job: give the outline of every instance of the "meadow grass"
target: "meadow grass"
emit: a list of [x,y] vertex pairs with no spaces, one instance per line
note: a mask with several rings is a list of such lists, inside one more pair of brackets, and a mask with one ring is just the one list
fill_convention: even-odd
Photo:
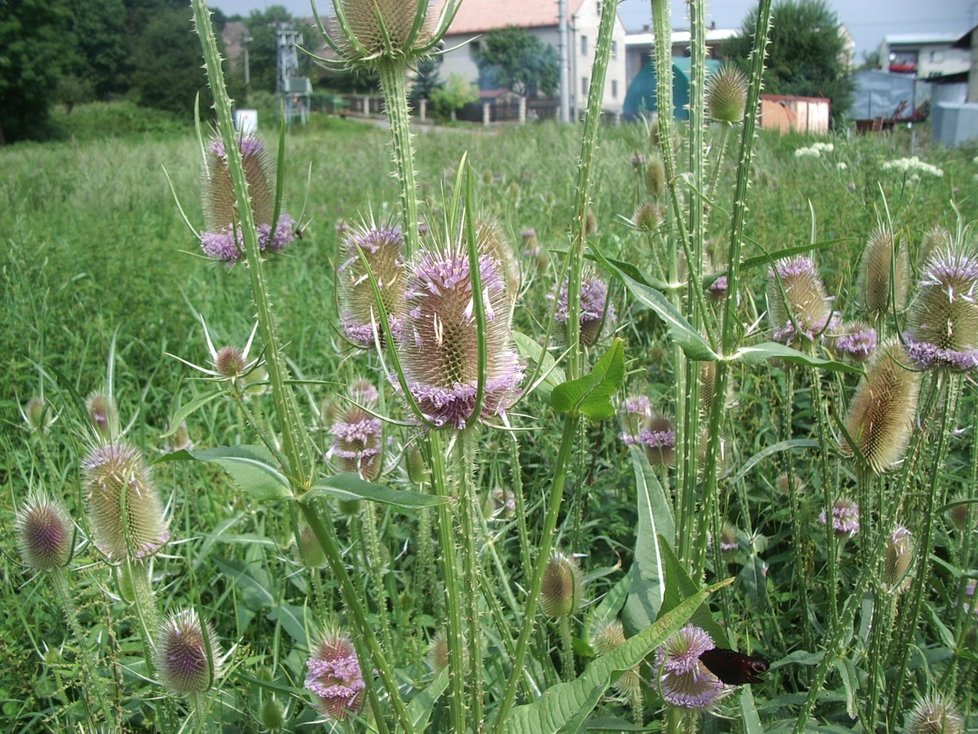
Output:
[[[0,351],[8,357],[2,377],[2,527],[11,528],[15,507],[34,489],[60,497],[85,529],[78,465],[88,449],[80,398],[104,387],[111,353],[114,394],[130,440],[156,457],[169,441],[161,437],[178,407],[213,389],[172,356],[207,365],[207,345],[195,313],[203,314],[217,344],[244,344],[256,316],[243,264],[229,268],[203,259],[172,198],[164,169],[192,224],[199,229],[200,149],[191,131],[12,147],[0,150],[0,200],[4,209]],[[737,527],[738,547],[707,578],[738,577],[723,601],[724,627],[778,664],[778,672],[751,688],[765,731],[788,730],[818,655],[807,643],[827,634],[836,609],[822,575],[830,564],[839,572],[830,594],[857,584],[857,564],[829,559],[816,519],[824,491],[809,478],[854,485],[851,468],[826,468],[817,452],[791,452],[790,471],[802,480],[801,496],[786,501],[775,480],[784,467],[780,455],[739,476],[746,461],[779,441],[817,438],[820,419],[834,435],[856,375],[825,377],[823,404],[804,370],[734,365],[722,467],[725,519]],[[167,611],[193,606],[205,611],[225,649],[237,645],[210,716],[228,731],[257,731],[262,709],[279,700],[294,730],[317,717],[301,691],[312,618],[340,622],[337,581],[322,569],[303,569],[293,549],[292,519],[281,504],[262,504],[240,493],[224,473],[202,463],[166,462],[156,466],[160,494],[170,503],[174,541],[152,565],[158,596]],[[812,138],[761,134],[754,166],[744,258],[818,241],[817,265],[839,311],[855,313],[856,263],[872,230],[886,220],[909,251],[914,283],[921,268],[920,246],[928,229],[978,220],[975,149],[947,151],[900,133],[884,136],[831,140],[835,149],[816,158],[795,156]],[[363,366],[338,334],[335,287],[339,220],[353,223],[366,211],[393,213],[397,196],[386,133],[364,124],[330,124],[287,135],[286,204],[303,226],[302,238],[265,268],[280,336],[296,375],[313,382],[297,386],[304,421],[325,450],[329,440],[319,423],[318,408],[357,376],[378,376],[376,359]],[[84,648],[97,649],[102,673],[111,680],[111,704],[134,730],[154,730],[167,712],[153,705],[139,639],[111,570],[90,543],[79,549],[73,586],[87,641],[69,636],[47,587],[20,567],[12,533],[4,533],[3,608],[10,611],[0,628],[0,713],[12,731],[61,731],[85,721],[77,671]],[[416,156],[425,220],[444,217],[459,160],[467,154],[480,216],[495,217],[517,250],[521,231],[531,226],[550,255],[541,268],[526,258],[516,326],[542,340],[573,218],[580,129],[542,124],[493,130],[435,129],[416,135]],[[589,607],[579,616],[593,621],[605,592],[616,588],[636,558],[635,476],[617,427],[610,421],[579,427],[580,447],[573,455],[558,539],[562,551],[585,553]],[[391,659],[411,692],[430,680],[422,661],[441,612],[421,583],[427,573],[410,546],[417,533],[416,517],[381,508],[373,528],[363,514],[344,516],[331,505],[351,567],[362,572],[378,561],[393,571],[382,580],[391,603],[367,608],[372,620],[397,631]],[[909,661],[914,686],[896,696],[900,722],[914,695],[956,689],[958,705],[973,719],[974,618],[960,612],[958,582],[974,572],[974,548],[939,522],[933,580],[925,598],[926,620]],[[631,156],[650,151],[649,132],[642,124],[602,129],[594,175],[592,248],[648,273],[664,256],[626,221],[646,194]],[[663,323],[612,282],[611,293],[628,359],[628,384],[665,412],[673,411],[674,370]],[[538,535],[560,435],[540,395],[531,395],[517,410],[528,534]],[[825,690],[823,719],[846,730],[862,704],[851,700],[874,643],[866,616]],[[974,391],[964,390],[941,481],[943,496],[975,495]],[[529,585],[514,520],[491,519],[480,551],[486,582]],[[189,434],[198,449],[255,442],[240,408],[218,399],[188,418]],[[481,494],[513,480],[508,436],[490,432],[478,439],[475,484]],[[557,624],[535,633],[529,671],[538,685],[555,685],[568,664],[559,662]],[[768,264],[745,273],[745,323],[764,314]],[[44,433],[28,430],[18,411],[28,399],[43,393],[58,418]],[[931,446],[916,447],[914,479],[901,515],[923,508]],[[883,162],[915,154],[943,169],[941,178],[884,171]],[[797,572],[815,573],[809,619],[799,612]],[[721,214],[731,208],[731,162],[711,208]],[[598,708],[613,730],[627,717],[623,704],[610,699]],[[500,688],[507,674],[499,660],[488,660],[487,688]],[[594,658],[589,637],[576,629],[574,650],[582,663]],[[259,424],[271,422],[268,396],[251,401]],[[724,237],[724,216],[712,216],[707,238]],[[410,487],[405,471],[396,468],[385,481],[395,487]],[[519,614],[504,606],[483,611],[515,623]],[[398,455],[411,432],[402,431],[389,454]],[[840,557],[857,552],[854,540],[835,548]],[[364,552],[369,533],[379,534],[379,546]],[[646,700],[655,701],[655,685],[645,684]],[[370,598],[366,572],[357,589]],[[447,731],[447,713],[434,718]]]

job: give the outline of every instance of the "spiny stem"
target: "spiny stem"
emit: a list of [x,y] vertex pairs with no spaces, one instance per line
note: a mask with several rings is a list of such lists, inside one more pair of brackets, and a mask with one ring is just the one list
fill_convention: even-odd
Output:
[[410,121],[407,97],[406,70],[403,66],[385,61],[378,66],[381,86],[391,131],[394,169],[399,183],[399,195],[402,207],[403,237],[406,257],[410,257],[418,248],[418,207],[415,177],[413,145],[411,140]]
[[462,543],[462,553],[466,614],[467,647],[469,656],[471,713],[472,722],[481,722],[483,713],[483,683],[482,630],[479,611],[480,582],[481,572],[476,551],[474,515],[478,501],[472,481],[472,454],[473,428],[458,433],[456,443],[457,463],[456,467],[462,490],[459,494]]

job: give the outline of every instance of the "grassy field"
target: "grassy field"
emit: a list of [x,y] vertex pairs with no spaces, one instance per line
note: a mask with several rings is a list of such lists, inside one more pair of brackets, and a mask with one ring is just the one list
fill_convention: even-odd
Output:
[[[81,400],[111,384],[128,440],[156,459],[172,440],[162,437],[177,409],[214,389],[175,357],[206,366],[210,360],[198,312],[218,345],[245,343],[256,317],[245,266],[226,267],[204,259],[170,189],[194,227],[200,229],[200,151],[192,131],[138,123],[134,134],[106,139],[82,131],[71,141],[0,149],[2,326],[0,513],[4,620],[0,624],[0,730],[29,732],[78,730],[86,720],[80,686],[82,651],[95,649],[115,707],[133,731],[155,731],[166,712],[147,671],[119,569],[108,566],[90,542],[79,545],[69,580],[85,640],[64,623],[53,587],[21,566],[12,526],[15,510],[30,492],[42,490],[64,501],[87,537],[79,464],[92,445]],[[210,620],[225,652],[234,645],[208,716],[223,731],[270,731],[271,710],[280,705],[289,731],[301,731],[318,716],[301,687],[313,627],[344,620],[335,579],[323,569],[306,567],[294,547],[291,511],[243,494],[212,464],[166,461],[154,467],[174,538],[152,564],[154,586],[163,613],[193,605]],[[726,425],[724,517],[737,528],[738,546],[708,578],[737,577],[723,602],[722,626],[775,664],[763,683],[750,686],[764,731],[789,730],[827,628],[825,568],[836,565],[840,589],[853,588],[858,542],[838,544],[839,558],[828,558],[816,521],[824,495],[812,478],[854,486],[854,472],[833,452],[830,472],[818,452],[798,452],[791,471],[804,482],[796,508],[777,492],[782,457],[750,459],[781,440],[815,440],[821,408],[803,370],[737,365]],[[882,136],[827,139],[834,147],[816,157],[795,154],[815,139],[762,134],[754,167],[744,258],[819,241],[815,261],[839,311],[854,315],[857,266],[865,241],[882,221],[907,250],[915,282],[926,232],[978,220],[978,149],[946,150],[927,144],[927,129]],[[351,350],[339,335],[334,285],[339,223],[392,213],[397,203],[386,132],[360,123],[329,121],[286,136],[285,204],[302,225],[302,238],[266,267],[275,318],[296,376],[304,421],[325,450],[330,439],[320,424],[319,406],[359,375],[377,379],[380,363]],[[542,266],[526,257],[515,325],[542,341],[572,218],[580,130],[541,124],[521,128],[424,130],[415,137],[425,219],[438,221],[463,154],[472,166],[480,216],[496,219],[518,253],[523,229],[533,228],[549,254]],[[596,655],[587,633],[636,559],[636,477],[614,419],[582,428],[559,530],[562,549],[582,555],[588,601],[573,630],[578,671]],[[333,509],[354,577],[367,588],[373,563],[390,570],[382,581],[390,603],[372,610],[396,634],[391,657],[406,690],[422,689],[432,678],[423,660],[440,622],[415,545],[420,516],[382,507],[348,515]],[[924,591],[925,619],[910,659],[908,685],[894,704],[901,724],[916,696],[944,693],[977,725],[975,617],[958,603],[958,583],[975,575],[975,545],[938,523],[932,581]],[[649,275],[663,255],[627,221],[646,196],[644,174],[631,160],[651,150],[647,129],[636,125],[601,130],[590,246]],[[619,318],[613,330],[625,340],[629,392],[645,392],[666,413],[675,380],[663,324],[614,281],[609,289]],[[529,533],[538,531],[560,431],[546,402],[534,393],[516,413]],[[818,711],[824,731],[852,730],[875,639],[867,607],[828,682]],[[977,451],[973,385],[967,377],[941,486],[946,496],[973,495]],[[196,449],[256,442],[241,412],[231,401],[215,399],[187,419]],[[480,564],[491,584],[499,573],[522,585],[515,520],[489,519]],[[509,440],[489,430],[478,438],[476,482],[482,495],[514,482]],[[530,674],[549,687],[561,678],[557,629],[541,626]],[[767,264],[747,272],[740,305],[745,331],[764,314]],[[710,239],[728,237],[732,163],[726,163],[712,208]],[[834,432],[858,377],[834,375],[822,385]],[[625,731],[630,713],[620,697],[602,700],[590,722],[602,730]],[[34,396],[44,396],[55,419],[45,432],[29,430],[19,411]],[[883,165],[914,154],[943,173],[911,176]],[[645,723],[664,729],[654,682],[645,684]],[[803,567],[813,573],[809,617],[799,610],[798,574]],[[929,486],[922,475],[901,510],[906,523]],[[412,436],[411,429],[392,427],[389,456],[397,456]],[[394,466],[380,484],[410,487],[405,469]],[[272,420],[266,395],[250,402],[259,423]],[[715,731],[741,731],[739,722],[714,717]],[[738,697],[723,701],[720,712],[739,719]],[[388,412],[406,417],[387,385]],[[447,732],[447,714],[436,706],[434,720]],[[360,539],[378,531],[377,547]],[[668,489],[669,470],[655,470]],[[483,609],[506,618],[511,609]]]

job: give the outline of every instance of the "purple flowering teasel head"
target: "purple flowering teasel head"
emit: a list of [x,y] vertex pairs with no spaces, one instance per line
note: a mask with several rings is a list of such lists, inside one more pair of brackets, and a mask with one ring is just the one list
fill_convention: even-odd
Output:
[[833,336],[831,343],[833,349],[837,355],[847,357],[858,362],[864,362],[871,357],[877,346],[877,335],[876,330],[864,323],[856,321],[843,324],[841,332]]
[[973,248],[964,246],[958,241],[949,246],[935,249],[923,269],[917,292],[908,316],[908,326],[904,339],[909,357],[920,367],[964,371],[978,368],[978,258]]
[[[833,528],[836,536],[850,538],[856,535],[860,529],[859,516],[859,505],[853,501],[844,498],[835,502],[831,511]],[[823,510],[819,516],[820,523],[825,525],[827,521],[827,513]]]
[[[462,245],[452,242],[441,246],[429,245],[418,251],[408,269],[405,297],[407,308],[400,340],[401,363],[410,392],[426,420],[438,427],[464,428],[475,409],[479,377],[478,352],[479,338],[468,253]],[[487,360],[481,416],[485,418],[504,413],[516,400],[524,373],[513,342],[510,315],[512,303],[499,260],[481,250],[478,258],[482,305],[486,319],[485,335]]]
[[366,408],[372,407],[378,398],[377,390],[366,380],[358,380],[351,385],[348,393],[353,403],[344,402],[337,406],[337,414],[330,427],[334,440],[325,458],[338,464],[342,471],[356,473],[366,480],[376,479],[382,469],[382,454],[383,436],[381,420],[370,413]]
[[[235,204],[236,200],[227,162],[226,151],[222,140],[214,139],[206,146],[203,176],[203,204],[205,231],[200,233],[201,248],[208,257],[231,264],[244,259],[244,240]],[[260,250],[264,252],[276,252],[284,248],[295,239],[296,222],[286,213],[281,211],[273,233],[275,193],[272,183],[274,176],[271,162],[264,146],[258,138],[251,135],[239,137],[237,142],[250,195]]]
[[[385,340],[367,268],[376,280],[393,335],[397,338],[403,321],[405,282],[404,241],[401,228],[384,221],[377,223],[371,218],[348,230],[341,246],[341,262],[337,270],[338,293],[341,325],[346,336],[356,345],[365,348],[372,348],[375,343],[375,333],[382,346]],[[359,257],[362,250],[367,266]]]
[[341,721],[358,712],[362,706],[365,687],[362,670],[351,639],[345,635],[334,632],[327,632],[312,648],[307,664],[307,674],[305,680],[305,686],[315,697],[317,708],[332,720]]
[[198,695],[206,692],[220,675],[223,662],[213,628],[207,623],[201,623],[196,612],[192,610],[184,610],[171,616],[161,624],[154,647],[155,664],[161,682],[165,688],[178,695]]
[[65,566],[70,559],[73,550],[74,528],[65,509],[60,502],[38,495],[31,495],[17,511],[14,522],[18,547],[23,563],[34,570],[44,571]]
[[708,709],[731,690],[699,660],[701,654],[716,647],[708,632],[694,625],[687,625],[670,637],[657,649],[655,667],[658,687],[665,701],[674,707],[702,711]]
[[786,344],[814,341],[824,332],[835,327],[838,322],[838,314],[831,309],[832,299],[828,296],[823,282],[811,258],[803,256],[778,260],[768,274],[767,300],[773,340]]
[[[615,322],[615,308],[608,300],[608,285],[591,273],[585,273],[581,280],[579,321],[581,343],[588,347],[595,344],[600,336],[604,324]],[[557,323],[566,324],[569,317],[568,294],[568,285],[565,281],[561,288],[554,317]]]

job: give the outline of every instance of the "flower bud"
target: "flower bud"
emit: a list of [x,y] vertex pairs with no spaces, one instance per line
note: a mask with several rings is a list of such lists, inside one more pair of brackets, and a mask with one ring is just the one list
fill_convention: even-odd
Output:
[[85,404],[90,423],[101,438],[110,439],[118,435],[119,431],[119,417],[114,399],[108,395],[94,392],[86,398]]
[[747,79],[743,72],[735,66],[730,64],[725,64],[721,69],[709,76],[706,87],[706,100],[708,115],[713,119],[719,122],[734,124],[740,123],[744,119],[747,95]]
[[554,552],[548,562],[544,571],[540,597],[541,608],[546,615],[553,618],[568,617],[577,611],[583,603],[583,581],[580,569],[576,559],[558,552]]
[[275,734],[283,731],[286,721],[286,713],[285,708],[281,702],[274,696],[270,695],[262,701],[259,718],[265,731]]
[[635,209],[632,219],[633,226],[641,232],[650,233],[654,231],[659,225],[663,218],[664,212],[661,206],[654,203],[646,201],[641,204]]
[[892,283],[893,305],[897,311],[902,311],[906,305],[909,266],[905,247],[898,247],[891,232],[881,225],[871,236],[864,250],[860,265],[859,278],[859,289],[863,307],[871,318],[877,319],[889,312],[891,308],[890,296]]
[[656,155],[649,160],[645,170],[645,179],[646,189],[649,196],[655,199],[659,199],[664,195],[666,181],[664,163],[660,156]]
[[885,551],[882,578],[884,585],[895,591],[901,592],[907,589],[910,583],[910,579],[908,575],[913,558],[914,543],[912,535],[908,529],[898,525],[888,538]]
[[321,545],[312,530],[308,525],[302,524],[297,537],[297,551],[300,562],[307,568],[318,568],[326,565],[326,557]]
[[17,542],[22,560],[25,565],[37,571],[44,571],[65,566],[71,558],[74,535],[73,526],[65,510],[59,502],[35,495],[28,498],[15,515],[15,526]]
[[978,521],[978,506],[965,495],[961,495],[955,499],[947,513],[948,519],[958,532],[965,533],[973,529]]
[[[597,342],[605,322],[612,323],[616,320],[614,306],[608,302],[607,291],[607,285],[601,280],[590,275],[585,275],[582,279],[580,290],[580,309],[579,313],[580,333],[580,342],[586,346],[591,346]],[[557,323],[566,324],[569,318],[568,297],[568,287],[565,281],[560,293],[554,318]]]
[[53,421],[53,417],[50,405],[42,397],[33,397],[22,407],[22,415],[29,428],[34,431],[44,432]]
[[[844,498],[835,502],[831,511],[833,528],[836,536],[850,538],[856,535],[860,529],[859,516],[859,505],[853,501]],[[827,513],[823,510],[819,516],[820,523],[825,525],[827,521]]]
[[173,693],[180,695],[197,695],[207,692],[221,673],[222,661],[215,633],[209,624],[201,624],[194,610],[184,610],[171,616],[161,625],[155,644],[154,654],[157,671],[162,685]]

